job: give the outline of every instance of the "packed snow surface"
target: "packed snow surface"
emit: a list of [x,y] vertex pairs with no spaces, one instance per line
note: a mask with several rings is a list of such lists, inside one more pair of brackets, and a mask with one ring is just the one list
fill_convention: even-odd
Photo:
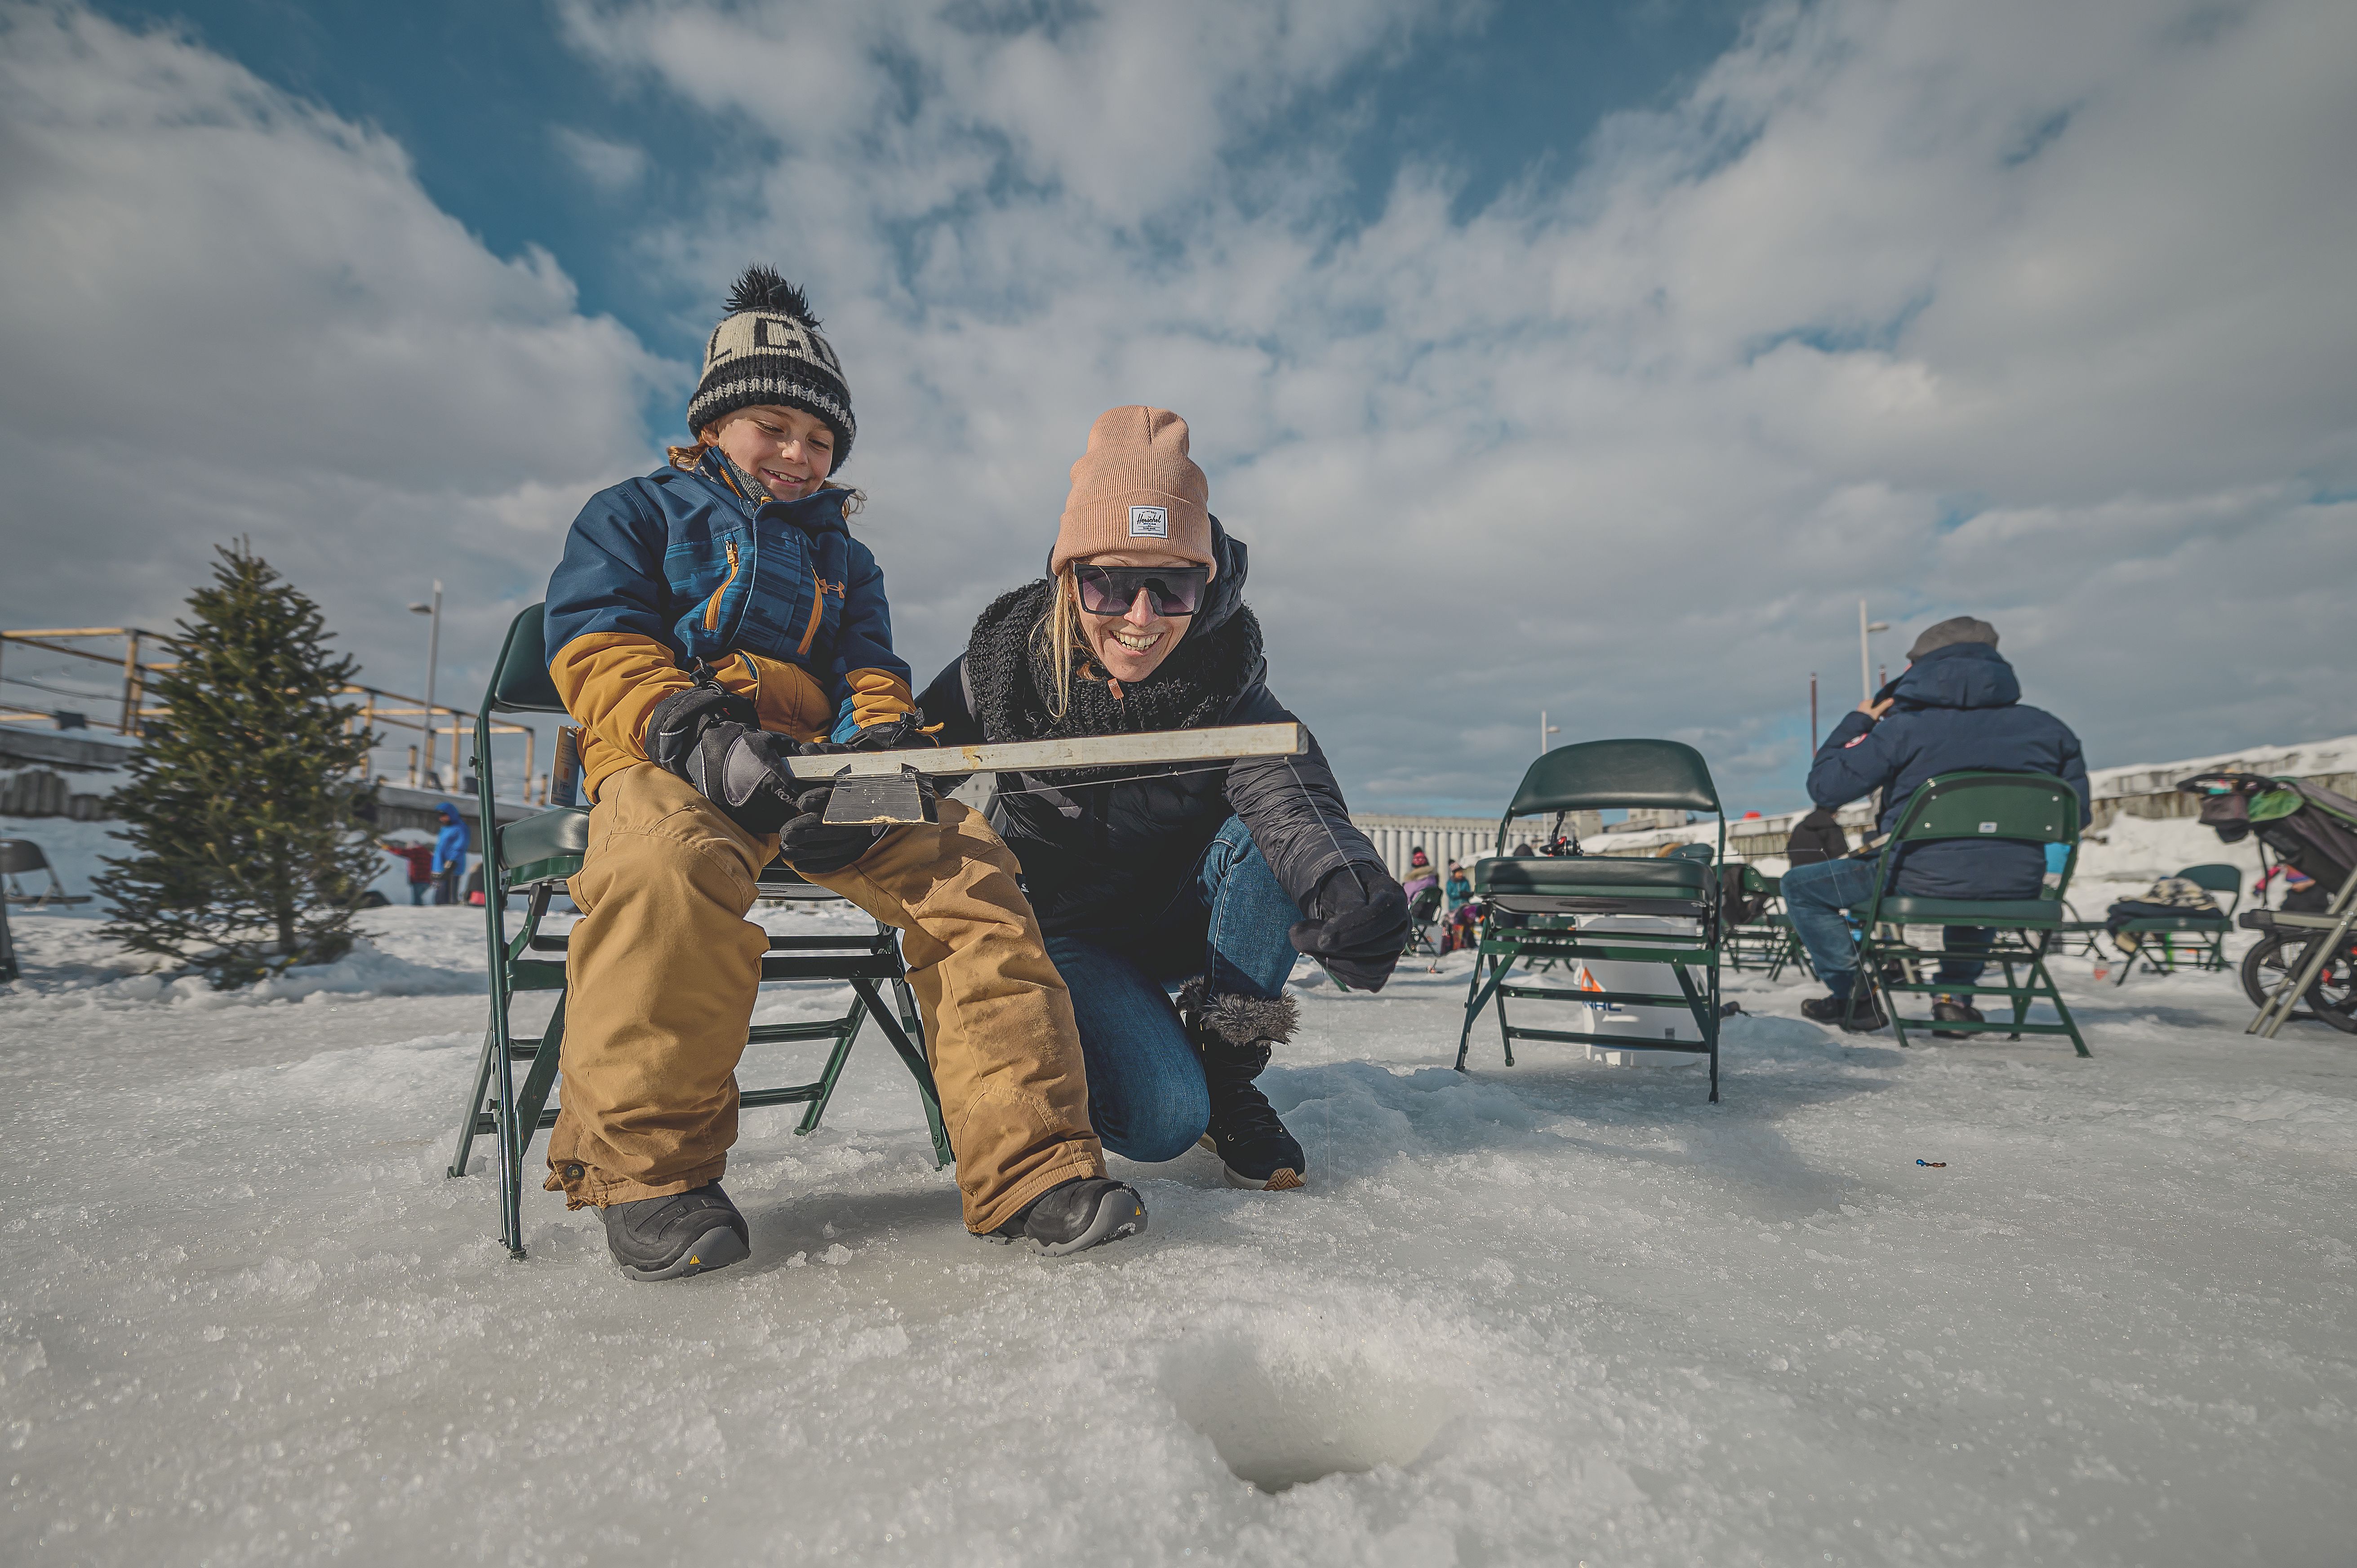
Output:
[[[2342,1563],[2357,1522],[2356,1040],[2304,1022],[2260,1042],[2231,975],[2095,981],[2085,958],[2061,964],[2095,1057],[2050,1039],[1897,1045],[1800,1022],[1803,986],[1734,977],[1722,1105],[1687,1058],[1620,1069],[1534,1043],[1506,1069],[1486,1019],[1467,1076],[1450,1071],[1467,961],[1409,964],[1381,995],[1339,994],[1303,966],[1301,1035],[1262,1081],[1310,1152],[1305,1193],[1231,1191],[1209,1155],[1120,1171],[1151,1207],[1146,1236],[1061,1262],[970,1239],[898,1060],[871,1035],[817,1134],[795,1137],[789,1110],[749,1112],[727,1181],[753,1226],[752,1261],[684,1283],[627,1283],[608,1262],[595,1215],[530,1192],[524,1262],[500,1248],[483,1144],[463,1180],[443,1174],[482,1026],[480,911],[397,908],[370,914],[371,943],[339,964],[230,998],[143,972],[81,918],[17,914],[27,979],[0,995],[6,1267],[0,1271],[0,1561],[40,1563],[802,1563],[1038,1564]],[[826,987],[767,993],[771,1016],[841,1004]],[[748,1060],[748,1082],[784,1078],[783,1049]],[[846,910],[772,916],[841,926]]]

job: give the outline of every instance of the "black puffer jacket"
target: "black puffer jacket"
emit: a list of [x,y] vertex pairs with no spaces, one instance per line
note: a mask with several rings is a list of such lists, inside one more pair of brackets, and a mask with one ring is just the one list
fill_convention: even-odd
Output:
[[[1346,864],[1383,865],[1372,844],[1351,824],[1343,794],[1313,736],[1307,754],[1297,757],[1121,770],[1093,781],[1074,782],[1071,776],[1000,775],[990,822],[1021,862],[1029,896],[1046,934],[1088,936],[1117,942],[1125,931],[1150,927],[1184,888],[1207,844],[1232,815],[1242,818],[1285,889],[1302,906],[1323,878]],[[1287,722],[1294,716],[1267,689],[1257,636],[1243,603],[1248,552],[1212,520],[1213,548],[1220,564],[1203,605],[1165,669],[1181,671],[1196,645],[1217,642],[1239,655],[1211,677],[1232,690],[1219,709],[1190,727]],[[1032,734],[991,733],[969,664],[981,669],[1013,640],[1027,642],[1046,598],[1043,581],[1001,597],[977,621],[965,655],[942,670],[919,699],[928,722],[942,722],[944,745],[1033,739]]]

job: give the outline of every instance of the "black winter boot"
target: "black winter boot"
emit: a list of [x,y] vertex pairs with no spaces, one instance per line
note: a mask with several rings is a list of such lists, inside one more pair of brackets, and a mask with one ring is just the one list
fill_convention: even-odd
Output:
[[1297,1004],[1292,997],[1259,998],[1230,993],[1205,1000],[1200,976],[1182,987],[1178,1004],[1181,1018],[1202,1062],[1211,1104],[1211,1119],[1202,1144],[1222,1157],[1226,1180],[1233,1187],[1276,1191],[1304,1187],[1308,1169],[1304,1152],[1253,1081],[1268,1065],[1274,1045],[1289,1040],[1297,1022]]
[[1836,1024],[1847,1032],[1877,1032],[1888,1026],[1889,1020],[1882,1011],[1876,997],[1869,989],[1864,996],[1846,997],[1829,995],[1825,997],[1806,999],[1800,1004],[1803,1016],[1822,1024]]
[[610,1251],[625,1274],[633,1279],[650,1281],[688,1277],[748,1258],[749,1232],[746,1221],[716,1181],[691,1191],[607,1206],[600,1210]]
[[1063,1255],[1139,1233],[1147,1229],[1147,1216],[1139,1195],[1130,1186],[1107,1177],[1073,1178],[1050,1188],[984,1239],[1002,1242],[1029,1240],[1047,1256]]
[[[1946,994],[1935,996],[1933,1010],[1935,1021],[1985,1023],[1985,1015],[1969,1003]],[[1933,1037],[1947,1039],[1970,1039],[1975,1031],[1933,1029]]]

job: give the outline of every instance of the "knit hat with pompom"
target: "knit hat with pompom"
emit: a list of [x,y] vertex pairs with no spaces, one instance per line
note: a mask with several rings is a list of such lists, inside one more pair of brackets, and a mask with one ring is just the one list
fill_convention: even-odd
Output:
[[803,292],[769,267],[747,267],[729,294],[725,315],[707,341],[702,376],[687,410],[687,427],[698,437],[736,410],[755,405],[782,405],[800,409],[824,422],[836,438],[832,470],[839,471],[847,461],[856,432],[849,392],[835,353],[819,332],[820,323]]

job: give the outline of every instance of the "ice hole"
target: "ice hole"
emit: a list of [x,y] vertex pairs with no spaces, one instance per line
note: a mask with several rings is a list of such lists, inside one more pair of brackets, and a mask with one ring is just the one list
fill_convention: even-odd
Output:
[[1164,1364],[1163,1384],[1182,1419],[1211,1440],[1220,1458],[1235,1476],[1264,1492],[1275,1493],[1332,1475],[1363,1473],[1383,1465],[1406,1466],[1421,1456],[1441,1427],[1465,1407],[1459,1390],[1402,1374],[1358,1351],[1274,1345],[1238,1336],[1216,1336],[1188,1340],[1175,1348]]

